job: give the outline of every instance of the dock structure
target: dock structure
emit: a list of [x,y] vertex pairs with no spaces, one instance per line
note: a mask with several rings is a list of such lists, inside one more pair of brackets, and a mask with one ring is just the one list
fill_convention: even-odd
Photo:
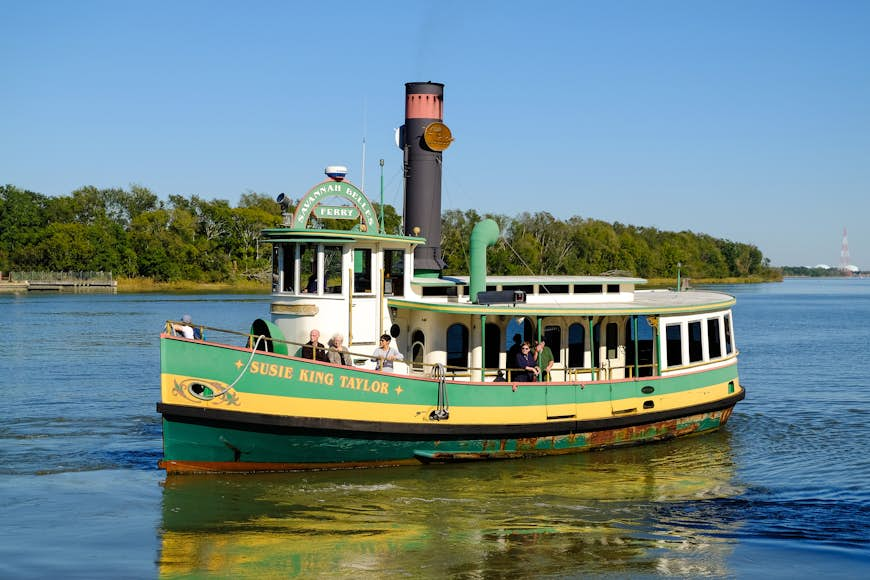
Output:
[[52,292],[108,292],[115,293],[117,289],[117,282],[113,278],[111,272],[11,272],[7,275],[0,274],[0,292],[12,293],[19,292],[47,291]]

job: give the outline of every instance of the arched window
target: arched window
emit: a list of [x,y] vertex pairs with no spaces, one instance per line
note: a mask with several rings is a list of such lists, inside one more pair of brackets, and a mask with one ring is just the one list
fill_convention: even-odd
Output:
[[571,368],[584,368],[584,359],[586,332],[585,327],[579,323],[575,323],[569,326],[568,337],[568,366]]
[[411,347],[412,357],[412,369],[419,372],[423,371],[424,367],[423,363],[425,347],[425,338],[424,333],[420,330],[416,330],[412,336],[412,343]]
[[506,360],[506,364],[507,368],[515,368],[517,364],[516,355],[519,353],[522,342],[527,341],[531,342],[535,339],[534,328],[531,321],[526,317],[518,317],[510,320],[507,326],[507,331],[505,344],[505,348],[507,353]]
[[484,367],[488,369],[492,369],[499,368],[499,359],[501,344],[501,334],[499,326],[493,323],[487,323],[485,328],[486,342],[485,346],[486,352],[485,356]]
[[544,327],[543,339],[545,340],[546,344],[551,350],[554,356],[554,361],[561,364],[562,332],[561,326],[555,325],[548,325]]
[[466,326],[460,323],[457,323],[450,326],[447,330],[446,340],[447,348],[447,356],[446,363],[448,367],[459,367],[464,368],[468,367],[468,358],[469,332]]

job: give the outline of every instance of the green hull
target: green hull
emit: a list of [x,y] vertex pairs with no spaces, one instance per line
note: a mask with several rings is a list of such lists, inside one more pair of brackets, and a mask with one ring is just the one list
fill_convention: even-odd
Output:
[[363,433],[336,435],[322,435],[270,429],[266,431],[215,424],[201,424],[164,418],[163,425],[165,459],[160,465],[170,473],[219,471],[224,472],[276,471],[383,466],[420,462],[429,463],[519,458],[573,453],[659,441],[717,430],[725,424],[735,403],[744,397],[742,393],[725,403],[725,408],[679,418],[582,432],[529,437],[434,440],[430,438],[390,436],[385,438]]

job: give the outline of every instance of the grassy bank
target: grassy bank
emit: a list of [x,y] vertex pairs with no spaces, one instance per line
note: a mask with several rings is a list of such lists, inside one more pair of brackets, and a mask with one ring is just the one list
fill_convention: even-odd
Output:
[[[783,278],[781,276],[777,278],[747,277],[709,278],[689,278],[689,287],[704,285],[708,285],[727,284],[731,285],[742,284],[752,284],[778,282],[782,282]],[[647,278],[648,284],[644,287],[649,288],[676,288],[676,278],[668,279],[664,278]]]
[[166,293],[182,293],[186,292],[195,293],[258,293],[267,294],[271,292],[271,288],[266,284],[260,281],[240,280],[219,283],[188,281],[158,282],[148,278],[117,278],[117,291],[121,293],[143,293],[147,292]]

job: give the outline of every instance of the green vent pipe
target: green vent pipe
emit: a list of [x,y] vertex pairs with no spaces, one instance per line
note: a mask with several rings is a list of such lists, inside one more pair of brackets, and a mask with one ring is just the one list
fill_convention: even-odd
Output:
[[495,244],[498,240],[500,233],[499,226],[494,220],[487,218],[476,224],[473,229],[470,241],[470,269],[470,285],[469,292],[472,303],[478,303],[478,293],[486,290],[486,276],[487,272],[486,261],[486,248]]

